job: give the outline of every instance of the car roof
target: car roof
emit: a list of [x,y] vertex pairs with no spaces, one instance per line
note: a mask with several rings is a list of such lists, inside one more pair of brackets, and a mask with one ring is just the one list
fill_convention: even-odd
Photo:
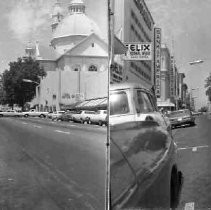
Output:
[[130,83],[126,82],[124,83],[119,83],[111,84],[109,89],[112,91],[114,90],[129,89],[139,88],[152,92],[150,91],[152,90],[148,89],[141,84],[139,83]]

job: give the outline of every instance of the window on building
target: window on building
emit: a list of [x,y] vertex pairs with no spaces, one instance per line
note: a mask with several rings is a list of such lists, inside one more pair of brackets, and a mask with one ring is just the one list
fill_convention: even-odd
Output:
[[97,67],[94,65],[90,65],[88,69],[88,71],[97,71]]

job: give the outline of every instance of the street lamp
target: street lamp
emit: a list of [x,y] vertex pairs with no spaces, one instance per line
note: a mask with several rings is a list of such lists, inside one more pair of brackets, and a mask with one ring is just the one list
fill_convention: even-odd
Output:
[[35,83],[35,84],[39,85],[41,84],[35,81],[33,81],[29,79],[22,79],[23,82],[31,83]]
[[196,60],[188,63],[191,65],[199,64],[205,62],[202,60]]

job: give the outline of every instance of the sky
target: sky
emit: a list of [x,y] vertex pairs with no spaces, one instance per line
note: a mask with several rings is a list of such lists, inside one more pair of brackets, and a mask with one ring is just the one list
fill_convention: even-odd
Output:
[[[176,60],[176,64],[180,72],[185,73],[185,81],[188,86],[189,90],[193,89],[192,94],[195,99],[197,109],[202,106],[207,104],[207,97],[205,96],[204,81],[209,75],[209,72],[211,72],[211,0],[145,0],[154,20],[156,26],[162,28],[162,42],[167,44],[171,51],[174,55]],[[200,59],[204,60],[204,63],[196,65],[189,65],[189,62]]]
[[[8,0],[6,1],[0,1],[0,64],[0,73],[9,68],[8,66],[9,62],[16,61],[18,57],[21,57],[25,55],[25,48],[28,42],[39,41],[40,45],[49,46],[52,35],[51,28],[51,15],[53,6],[57,0]],[[97,23],[103,33],[107,33],[107,0],[85,0],[86,10],[86,14]],[[60,0],[61,3],[64,10],[64,14],[66,14],[68,5],[72,0]]]

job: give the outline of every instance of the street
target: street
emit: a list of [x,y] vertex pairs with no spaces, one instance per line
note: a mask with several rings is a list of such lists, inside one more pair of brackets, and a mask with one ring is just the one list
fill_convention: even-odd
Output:
[[211,209],[211,178],[211,142],[210,138],[211,134],[211,120],[208,119],[206,115],[201,115],[203,116],[196,117],[196,126],[192,127],[183,127],[175,129],[173,131],[174,138],[178,146],[179,162],[180,169],[183,171],[184,181],[180,200],[180,204],[178,209],[190,209],[188,210],[197,209],[195,210]]
[[45,119],[31,118],[27,119],[21,118],[0,118],[0,209],[4,210],[8,209],[17,210],[29,209],[42,210],[77,209],[104,209],[106,172],[106,152],[105,148],[106,134],[106,128],[97,126],[85,125],[70,123],[61,123],[55,122]]

